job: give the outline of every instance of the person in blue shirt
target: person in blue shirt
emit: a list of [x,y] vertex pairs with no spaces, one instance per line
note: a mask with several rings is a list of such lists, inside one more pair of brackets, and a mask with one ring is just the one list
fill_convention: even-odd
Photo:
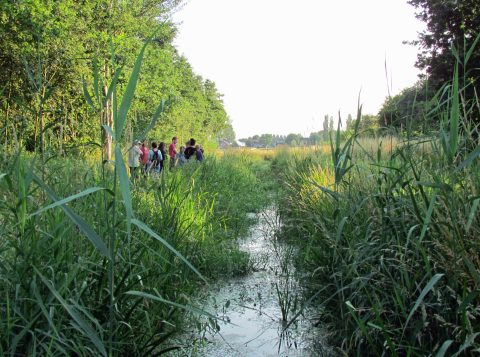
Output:
[[176,155],[176,160],[178,164],[178,166],[182,167],[185,163],[189,162],[188,161],[185,156],[184,151],[185,153],[185,146],[181,146],[179,150]]

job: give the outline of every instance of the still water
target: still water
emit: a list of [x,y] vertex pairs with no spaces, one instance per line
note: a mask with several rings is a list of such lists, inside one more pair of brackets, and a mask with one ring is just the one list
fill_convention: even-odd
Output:
[[[244,276],[219,281],[208,287],[208,291],[200,294],[196,305],[221,319],[217,322],[220,329],[212,328],[198,337],[198,330],[182,337],[191,342],[188,347],[175,352],[174,356],[200,356],[219,357],[232,356],[330,356],[332,351],[325,345],[324,331],[312,324],[317,321],[315,313],[307,308],[302,311],[302,296],[291,259],[293,252],[293,247],[278,242],[275,238],[275,233],[281,226],[275,210],[269,210],[251,216],[258,221],[251,229],[249,236],[240,241],[241,249],[249,253],[253,263],[253,271]],[[287,322],[298,315],[295,321],[286,329]]]

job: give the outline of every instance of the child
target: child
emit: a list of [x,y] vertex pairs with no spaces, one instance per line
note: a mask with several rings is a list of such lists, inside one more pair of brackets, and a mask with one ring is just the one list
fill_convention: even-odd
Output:
[[186,163],[188,162],[188,161],[185,156],[185,146],[181,146],[178,153],[176,155],[176,160],[178,164],[178,166],[182,166]]

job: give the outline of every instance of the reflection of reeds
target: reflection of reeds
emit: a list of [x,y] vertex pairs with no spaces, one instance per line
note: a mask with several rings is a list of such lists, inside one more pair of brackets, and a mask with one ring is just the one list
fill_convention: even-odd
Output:
[[279,246],[277,242],[274,246],[275,254],[278,264],[275,268],[276,281],[274,283],[278,304],[280,309],[282,322],[284,323],[288,322],[289,317],[296,313],[299,305],[299,297],[298,284],[294,275],[294,268],[292,262],[294,256],[292,247],[284,246]]

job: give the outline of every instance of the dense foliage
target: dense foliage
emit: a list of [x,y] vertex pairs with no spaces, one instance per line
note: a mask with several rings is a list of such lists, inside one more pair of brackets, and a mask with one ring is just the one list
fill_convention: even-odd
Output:
[[[28,155],[18,155],[0,164],[0,290],[3,298],[0,304],[0,354],[16,356],[25,355],[119,355],[152,356],[176,347],[168,339],[182,328],[186,310],[198,317],[188,298],[204,283],[217,276],[243,273],[249,269],[249,257],[238,249],[235,238],[244,233],[249,224],[246,214],[266,204],[265,181],[257,178],[263,171],[261,161],[241,156],[227,156],[217,159],[210,157],[200,165],[193,163],[167,175],[141,180],[131,192],[134,219],[130,233],[124,203],[118,198],[126,193],[119,185],[116,192],[103,188],[114,187],[115,176],[112,170],[103,175],[97,161],[79,162],[55,159],[43,166]],[[64,197],[72,197],[66,206],[57,201]],[[200,330],[207,327],[199,323]]]
[[[172,44],[176,31],[175,25],[167,17],[180,5],[180,0],[132,0],[119,2],[110,0],[89,0],[80,2],[71,0],[22,1],[4,1],[0,3],[0,91],[0,125],[2,134],[2,144],[17,147],[24,147],[31,151],[43,150],[50,148],[62,152],[75,145],[112,140],[105,133],[101,140],[98,129],[102,123],[113,127],[113,98],[108,92],[108,86],[117,75],[119,95],[125,90],[126,80],[131,72],[138,53],[145,40],[154,34],[152,41],[146,50],[140,79],[137,85],[136,98],[129,113],[130,123],[128,128],[130,139],[140,134],[150,121],[153,114],[163,99],[170,103],[148,138],[160,140],[170,140],[176,134],[183,142],[193,136],[203,141],[216,141],[218,133],[230,126],[221,97],[212,81],[206,80],[195,74],[187,60],[177,52]],[[90,92],[94,84],[99,93],[105,97],[102,107],[94,110],[87,105],[82,88],[84,82]]]
[[480,262],[478,258],[480,229],[480,144],[477,131],[470,124],[474,110],[462,110],[460,99],[463,95],[457,76],[448,86],[447,101],[432,110],[442,121],[438,135],[419,140],[408,140],[393,147],[387,138],[379,145],[369,146],[356,129],[347,141],[333,140],[331,152],[320,151],[296,156],[282,154],[273,160],[283,189],[279,206],[283,223],[283,237],[299,247],[298,267],[303,270],[302,276],[310,304],[316,301],[321,321],[328,324],[332,343],[351,355],[425,356],[468,355],[479,350],[480,312]]
[[[379,125],[386,127],[391,127],[404,131],[426,132],[439,129],[440,120],[429,112],[439,103],[446,99],[439,91],[454,77],[456,67],[461,86],[465,88],[463,92],[463,98],[467,101],[473,100],[478,96],[480,72],[480,3],[475,0],[462,1],[426,0],[411,0],[407,2],[417,9],[417,18],[426,23],[426,29],[419,34],[418,39],[410,43],[419,47],[417,67],[424,71],[419,82],[405,89],[400,93],[392,97],[387,98],[379,112]],[[471,116],[471,120],[478,124],[480,120],[480,109],[474,107],[475,113]]]
[[[479,34],[480,24],[480,3],[475,0],[452,1],[438,0],[409,0],[408,3],[412,5],[418,10],[416,17],[427,24],[427,29],[419,34],[419,40],[414,42],[421,47],[418,57],[417,66],[421,69],[425,69],[432,87],[437,90],[446,82],[452,79],[455,66],[458,59],[460,66],[460,79],[478,84],[480,72],[480,48],[476,46],[470,54],[468,53],[476,41]],[[456,54],[452,53],[454,47]]]

